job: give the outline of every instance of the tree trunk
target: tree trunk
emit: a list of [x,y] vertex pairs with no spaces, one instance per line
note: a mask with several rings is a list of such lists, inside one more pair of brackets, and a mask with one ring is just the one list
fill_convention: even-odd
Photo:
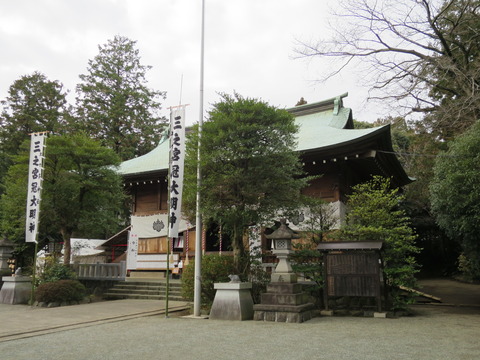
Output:
[[64,255],[63,261],[64,265],[68,265],[70,264],[71,252],[71,232],[65,229],[61,229],[61,233],[64,244],[63,243]]
[[234,231],[232,245],[234,257],[234,263],[235,267],[239,273],[241,273],[243,269],[241,269],[242,261],[244,257],[245,253],[245,248],[243,240],[243,230],[242,226],[234,225]]

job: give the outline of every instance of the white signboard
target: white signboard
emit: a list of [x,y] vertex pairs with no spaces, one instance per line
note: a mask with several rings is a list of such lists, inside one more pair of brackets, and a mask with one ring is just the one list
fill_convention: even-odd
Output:
[[28,189],[26,213],[26,242],[37,242],[36,238],[38,230],[41,193],[43,170],[43,164],[45,144],[46,133],[35,133],[31,135],[31,143],[28,178]]
[[129,231],[128,242],[127,266],[127,270],[137,269],[138,246],[138,235],[133,232],[134,231]]
[[168,236],[172,238],[178,237],[179,229],[179,225],[181,218],[181,208],[183,187],[185,148],[185,106],[181,106],[171,109],[170,140],[170,157],[169,180],[169,219]]

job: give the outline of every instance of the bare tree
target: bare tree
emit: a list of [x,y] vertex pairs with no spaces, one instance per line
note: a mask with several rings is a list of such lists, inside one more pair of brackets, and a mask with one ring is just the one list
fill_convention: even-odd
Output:
[[444,139],[463,131],[479,118],[480,112],[480,0],[344,0],[341,4],[341,10],[335,14],[338,22],[333,28],[334,35],[331,39],[312,42],[299,42],[296,52],[302,57],[320,57],[332,59],[332,69],[320,80],[326,80],[333,77],[349,66],[356,65],[370,89],[370,99],[384,101],[388,100],[396,107],[403,107],[406,112],[416,112],[425,113],[431,129]]

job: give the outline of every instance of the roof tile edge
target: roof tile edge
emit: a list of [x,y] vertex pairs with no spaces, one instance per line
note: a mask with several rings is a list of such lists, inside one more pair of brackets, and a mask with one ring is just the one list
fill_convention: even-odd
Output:
[[342,99],[348,96],[348,92],[345,93],[338,96],[317,102],[288,108],[286,110],[296,116],[306,115],[323,111],[329,110],[333,110],[334,114],[338,114],[339,110],[343,107],[343,103]]

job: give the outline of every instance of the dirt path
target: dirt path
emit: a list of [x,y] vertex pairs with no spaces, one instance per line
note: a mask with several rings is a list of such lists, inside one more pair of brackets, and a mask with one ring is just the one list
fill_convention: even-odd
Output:
[[[419,285],[418,290],[441,299],[440,303],[433,302],[428,302],[426,298],[419,298],[420,301],[427,301],[427,307],[436,307],[435,311],[446,313],[448,313],[480,315],[480,284],[474,284],[457,281],[452,279],[440,278],[436,278],[434,279],[423,279],[418,281]],[[416,305],[412,308],[420,308],[424,305]]]

